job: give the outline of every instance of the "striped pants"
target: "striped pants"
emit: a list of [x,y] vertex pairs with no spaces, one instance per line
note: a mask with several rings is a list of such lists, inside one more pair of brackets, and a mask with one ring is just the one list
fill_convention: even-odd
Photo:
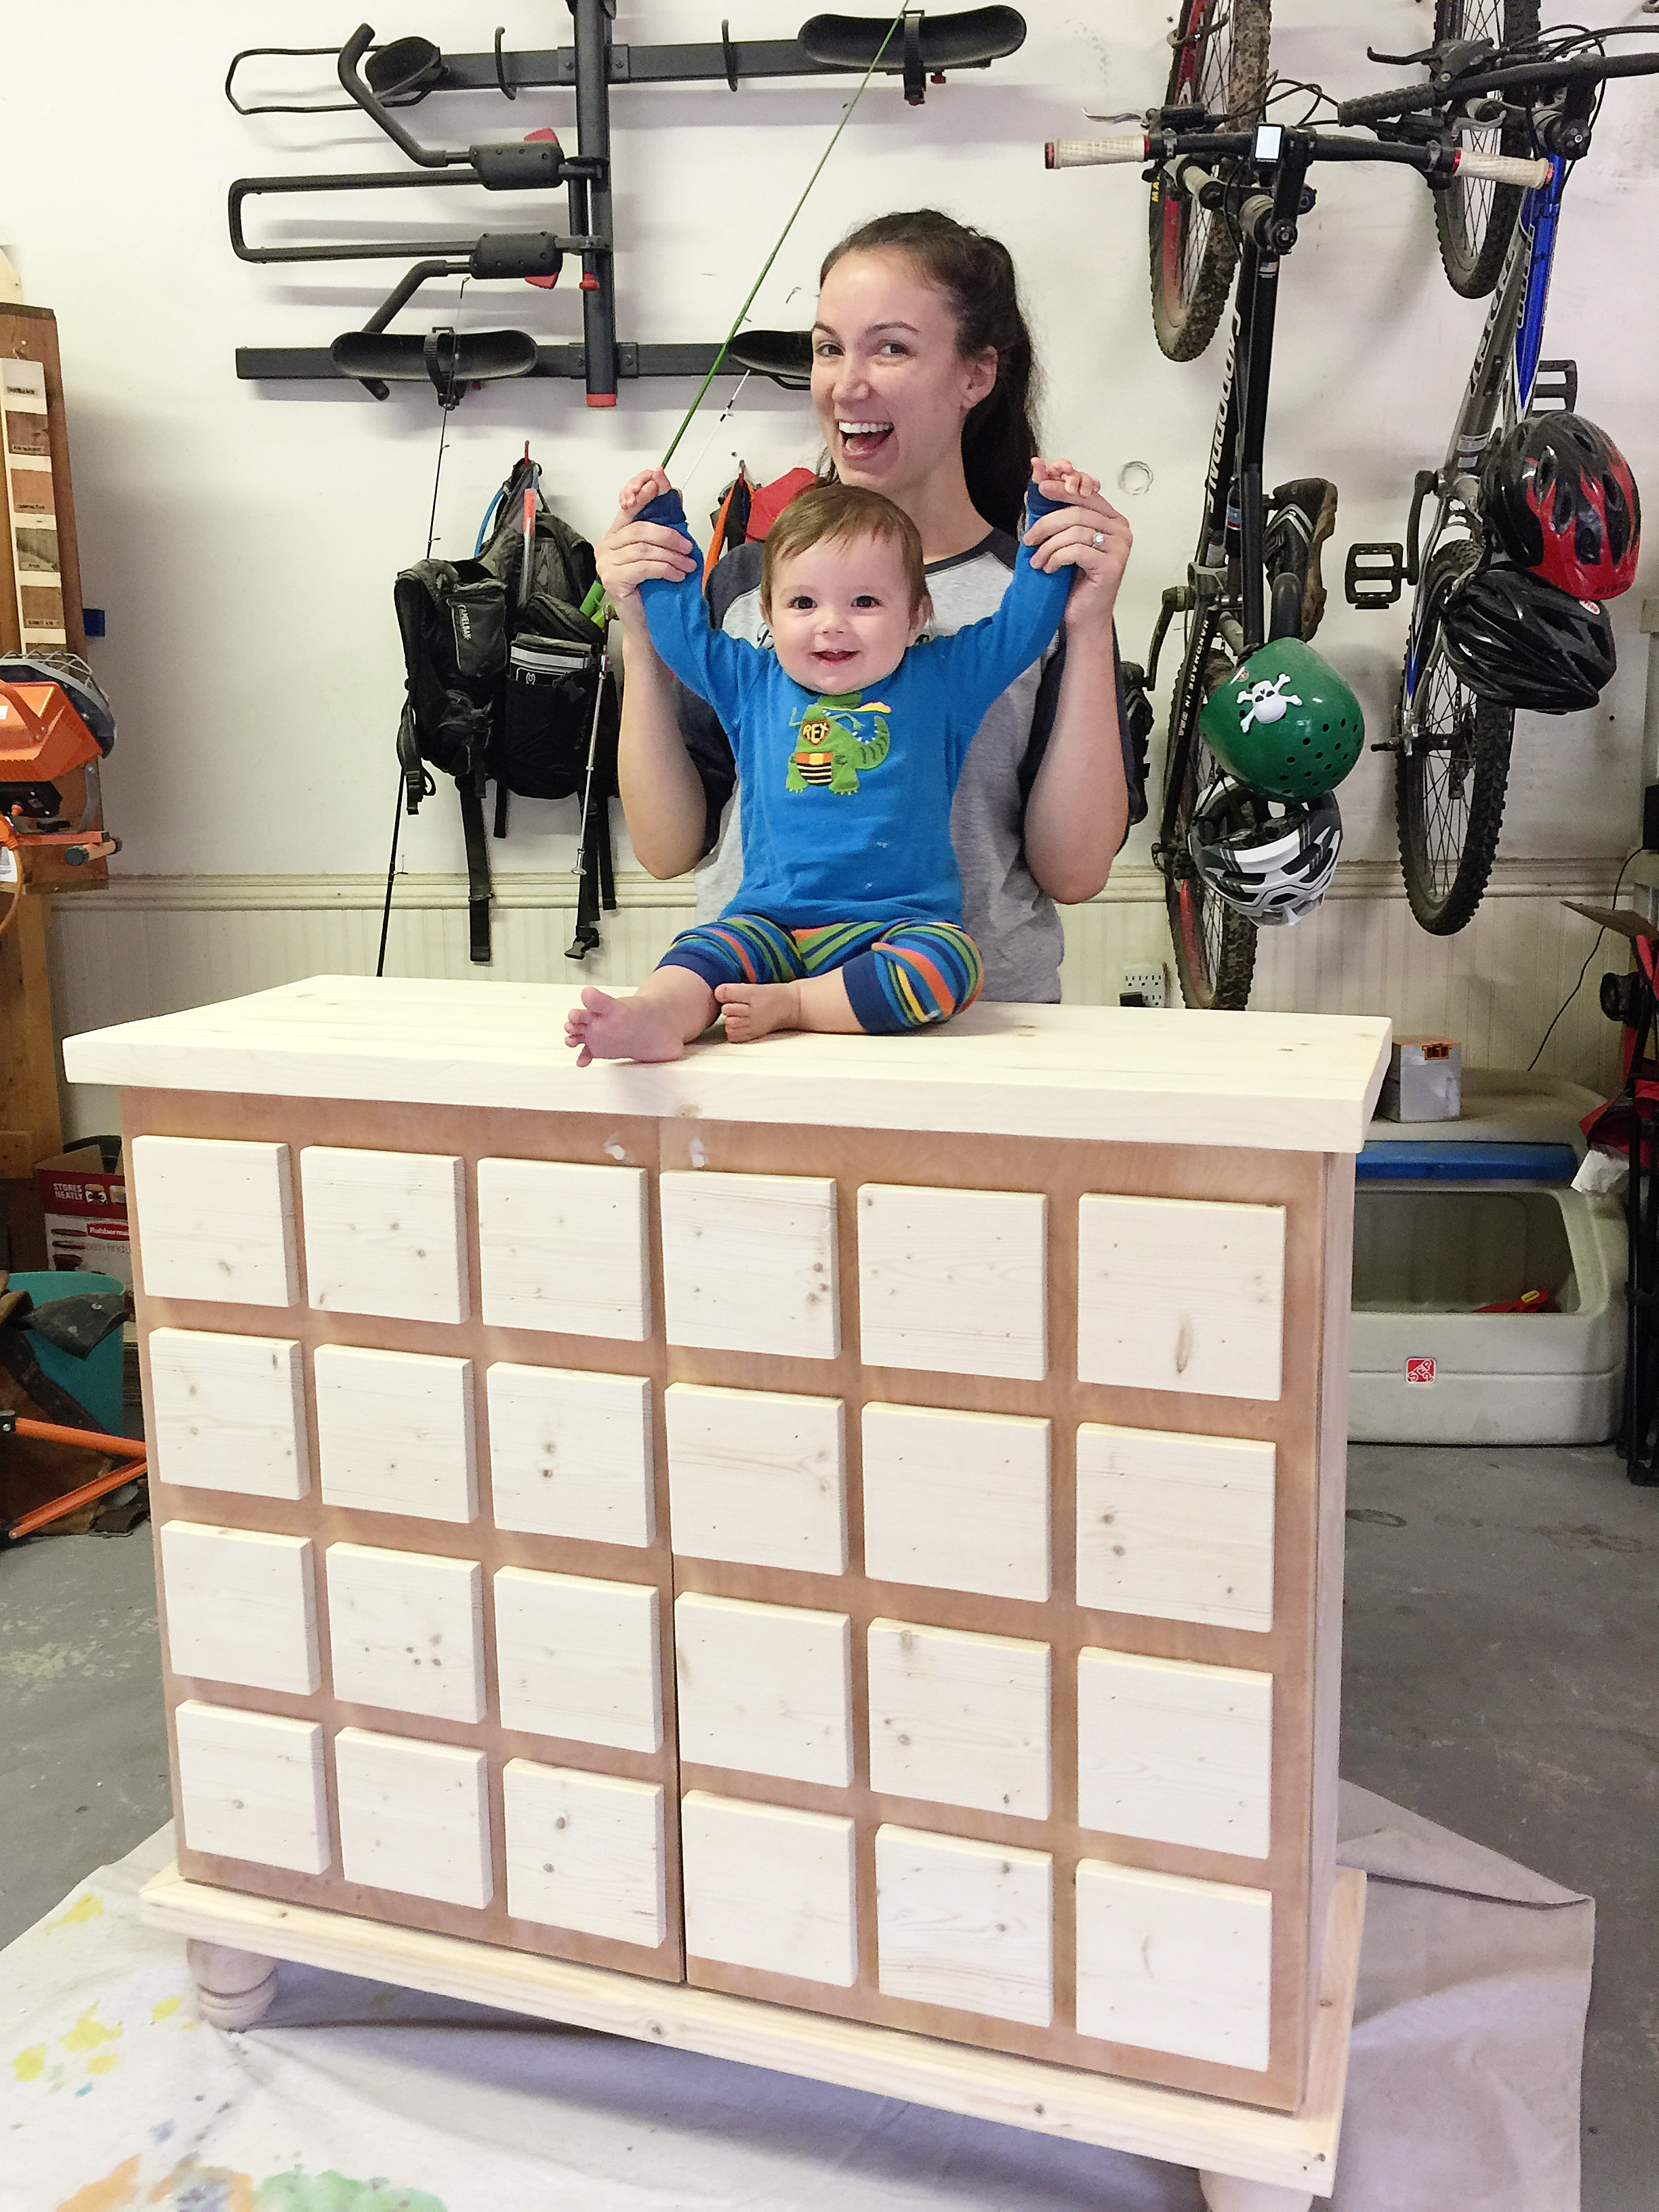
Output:
[[936,920],[897,921],[878,924],[836,924],[791,931],[760,915],[729,915],[678,935],[659,965],[688,968],[710,985],[793,981],[838,969],[842,971],[849,1001],[861,1029],[868,1033],[895,1033],[943,1022],[973,1002],[982,984],[982,965],[976,945],[960,927]]

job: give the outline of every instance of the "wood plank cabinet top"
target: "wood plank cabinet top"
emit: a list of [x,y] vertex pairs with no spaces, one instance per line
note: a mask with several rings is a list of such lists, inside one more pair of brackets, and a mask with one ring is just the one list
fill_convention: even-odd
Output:
[[1387,1061],[1390,1026],[1385,1019],[981,1003],[940,1030],[896,1036],[777,1036],[746,1047],[706,1040],[664,1066],[602,1062],[579,1071],[562,1035],[575,991],[542,984],[320,977],[234,1000],[79,1036],[64,1046],[68,1079],[149,1088],[764,1123],[1348,1153],[1359,1150]]

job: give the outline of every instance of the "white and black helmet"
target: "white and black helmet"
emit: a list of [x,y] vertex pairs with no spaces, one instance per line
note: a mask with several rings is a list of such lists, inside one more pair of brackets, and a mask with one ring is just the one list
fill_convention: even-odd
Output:
[[1189,853],[1208,891],[1260,926],[1292,923],[1321,903],[1334,872],[1341,843],[1341,819],[1335,797],[1328,792],[1304,799],[1284,801],[1267,798],[1225,775],[1218,778],[1195,810],[1188,835]]

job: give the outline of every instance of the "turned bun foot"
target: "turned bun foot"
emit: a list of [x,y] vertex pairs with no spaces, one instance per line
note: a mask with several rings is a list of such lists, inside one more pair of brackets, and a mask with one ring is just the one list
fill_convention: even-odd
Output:
[[1207,2212],[1310,2212],[1314,2199],[1310,2191],[1200,2170],[1199,2179]]
[[187,1944],[187,1959],[196,1986],[198,2011],[204,2021],[220,2028],[232,2031],[248,2028],[263,2017],[276,1994],[277,1974],[276,1961],[230,1947],[191,1938]]

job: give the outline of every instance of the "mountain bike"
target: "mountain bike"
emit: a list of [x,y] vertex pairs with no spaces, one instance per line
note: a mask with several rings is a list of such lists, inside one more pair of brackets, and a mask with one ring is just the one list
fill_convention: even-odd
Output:
[[1533,155],[1548,165],[1535,187],[1495,183],[1466,164],[1435,198],[1442,258],[1453,288],[1466,297],[1494,295],[1443,463],[1416,473],[1404,542],[1351,547],[1344,584],[1349,602],[1359,609],[1392,605],[1408,585],[1414,594],[1389,749],[1395,754],[1397,827],[1404,879],[1413,917],[1431,934],[1461,931],[1476,911],[1494,866],[1506,794],[1515,713],[1475,696],[1451,669],[1439,612],[1449,586],[1479,561],[1486,546],[1479,474],[1486,449],[1531,414],[1576,407],[1579,377],[1572,360],[1541,358],[1545,312],[1563,196],[1572,167],[1588,150],[1605,80],[1659,71],[1659,53],[1607,55],[1599,47],[1607,31],[1539,39],[1537,0],[1439,0],[1434,46],[1419,54],[1372,58],[1427,64],[1430,81],[1341,103],[1338,121],[1372,126],[1382,143],[1443,144],[1457,134],[1518,160]]
[[[1155,861],[1164,876],[1166,904],[1182,994],[1188,1006],[1241,1008],[1248,1003],[1255,957],[1256,924],[1209,891],[1188,851],[1193,816],[1218,771],[1198,727],[1200,708],[1239,661],[1268,639],[1313,635],[1325,602],[1319,551],[1335,520],[1336,489],[1322,478],[1298,479],[1265,493],[1261,471],[1280,262],[1296,246],[1299,218],[1314,203],[1306,177],[1316,161],[1402,162],[1433,179],[1532,184],[1545,172],[1543,163],[1454,146],[1340,137],[1265,123],[1234,131],[1193,98],[1150,113],[1143,129],[1095,140],[1055,142],[1045,150],[1048,167],[1147,161],[1154,189],[1154,237],[1161,217],[1174,238],[1196,238],[1186,225],[1189,203],[1209,218],[1204,250],[1171,255],[1167,281],[1188,285],[1182,328],[1196,329],[1214,260],[1208,249],[1219,232],[1230,239],[1238,272],[1231,343],[1206,473],[1200,531],[1185,583],[1164,591],[1143,679],[1151,690],[1168,632],[1177,616],[1185,625],[1182,659],[1173,694]],[[1155,299],[1167,265],[1155,262]]]

